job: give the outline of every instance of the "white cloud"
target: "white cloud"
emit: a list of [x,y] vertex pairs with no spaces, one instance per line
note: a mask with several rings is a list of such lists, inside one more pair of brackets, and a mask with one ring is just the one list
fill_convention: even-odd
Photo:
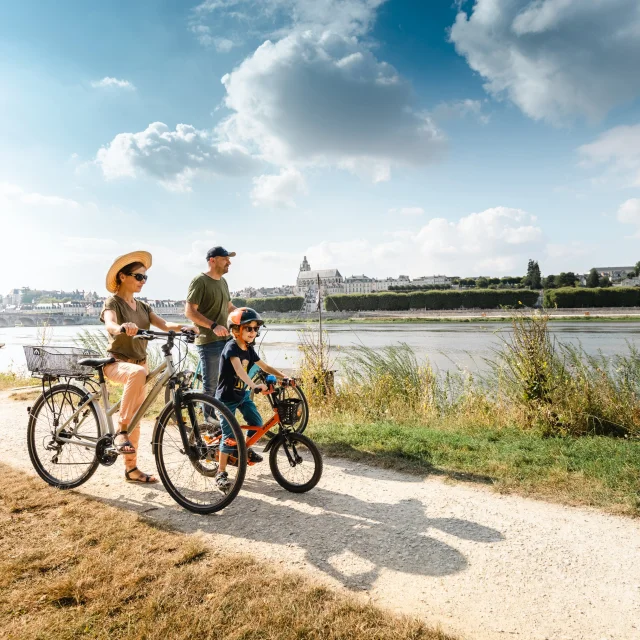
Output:
[[[2,252],[2,265],[21,265],[18,272],[15,268],[0,270],[0,291],[7,291],[10,287],[25,286],[59,289],[91,288],[102,291],[105,269],[117,254],[125,252],[119,250],[123,245],[123,235],[118,235],[117,242],[106,240],[111,228],[123,229],[120,216],[112,209],[99,209],[95,204],[82,202],[49,193],[45,195],[18,185],[2,183],[0,187],[0,210],[3,220],[15,222],[5,226],[0,243]],[[80,229],[103,229],[107,218],[113,223],[100,238],[68,236]]]
[[109,144],[98,151],[96,162],[101,168],[105,178],[135,177],[142,173],[157,180],[170,190],[182,191],[189,190],[193,178],[197,173],[219,175],[240,175],[252,172],[257,168],[258,163],[242,146],[229,142],[216,142],[208,132],[197,130],[192,125],[178,124],[175,131],[171,131],[166,124],[159,122],[151,123],[144,131],[136,133],[120,133]]
[[389,209],[389,213],[393,215],[410,216],[418,216],[424,214],[424,209],[420,207],[405,207],[401,208],[393,208]]
[[593,120],[601,118],[613,107],[633,99],[640,93],[640,75],[637,68],[640,55],[640,4],[635,0],[476,0],[471,15],[460,10],[449,34],[458,52],[466,58],[470,67],[486,79],[485,88],[494,96],[506,95],[528,116],[558,124],[580,115]]
[[624,202],[619,208],[617,214],[617,220],[622,223],[632,225],[636,227],[636,232],[632,237],[640,238],[640,198],[632,198]]
[[75,209],[79,208],[80,204],[74,200],[60,197],[59,196],[43,195],[38,193],[25,191],[23,188],[17,185],[6,183],[0,183],[0,202],[7,206],[12,203],[16,203],[41,207],[65,207]]
[[239,45],[239,43],[226,37],[217,37],[213,35],[210,27],[202,24],[192,23],[189,28],[196,36],[202,46],[209,47],[213,46],[218,52],[225,53],[229,52],[233,48]]
[[[583,258],[594,253],[597,247],[585,243],[581,241],[573,241],[566,243],[549,243],[546,248],[546,253],[548,257],[556,262],[563,262],[566,264],[573,261],[578,258]],[[574,267],[570,269],[575,271],[579,270]]]
[[264,33],[273,33],[273,24],[282,24],[281,28],[277,31],[280,35],[294,31],[303,32],[308,30],[327,31],[344,35],[363,35],[369,32],[375,20],[377,9],[388,0],[259,0],[206,0],[194,9],[192,24],[201,25],[211,14],[216,19],[223,17],[240,19],[245,29],[248,24],[255,30]]
[[307,189],[305,180],[301,173],[294,168],[283,168],[279,175],[263,175],[253,179],[254,187],[251,193],[252,202],[254,206],[278,207],[287,208],[295,208],[295,197],[301,194],[307,193]]
[[123,80],[112,77],[105,77],[98,81],[91,82],[91,86],[94,88],[111,89],[120,89],[135,90],[135,86],[130,82],[126,80]]
[[490,116],[482,111],[483,104],[481,100],[466,99],[447,102],[443,102],[437,105],[432,114],[436,122],[440,122],[452,119],[472,117],[482,124],[487,124],[490,120]]
[[607,169],[606,174],[622,182],[623,186],[640,186],[640,124],[630,126],[619,126],[611,129],[600,135],[598,139],[591,143],[582,146],[577,150],[582,158],[582,166],[606,165]]
[[305,252],[313,268],[339,268],[344,275],[363,272],[371,277],[385,277],[404,273],[414,277],[444,273],[451,275],[502,275],[525,273],[527,259],[544,254],[544,233],[536,223],[536,218],[523,210],[504,207],[495,207],[479,213],[473,213],[454,221],[438,218],[431,219],[417,231],[411,230],[396,231],[382,242],[372,242],[363,238],[338,242],[322,242],[307,248]]
[[227,38],[214,38],[214,45],[217,51],[224,53],[228,52],[235,46],[238,44]]
[[222,80],[226,90],[225,104],[234,113],[219,125],[217,133],[233,142],[252,145],[270,162],[283,166],[311,164],[331,164],[369,175],[375,181],[388,179],[392,165],[421,165],[439,159],[445,147],[444,137],[427,114],[411,108],[411,86],[400,77],[392,66],[380,61],[354,37],[308,31],[293,33],[275,43],[267,41]]

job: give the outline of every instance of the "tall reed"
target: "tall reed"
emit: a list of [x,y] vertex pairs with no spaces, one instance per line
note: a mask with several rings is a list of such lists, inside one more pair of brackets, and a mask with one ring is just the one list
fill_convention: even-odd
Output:
[[[496,427],[510,425],[526,431],[535,430],[546,436],[604,435],[640,437],[640,351],[629,343],[629,354],[607,358],[602,355],[589,356],[581,346],[566,345],[556,341],[549,332],[548,317],[543,314],[528,315],[517,313],[512,317],[512,330],[487,361],[488,371],[481,376],[462,371],[437,372],[426,359],[420,360],[408,345],[400,344],[377,349],[355,345],[342,360],[342,375],[333,395],[310,394],[314,411],[336,418],[423,424],[435,420]],[[303,369],[307,376],[317,374],[316,343],[301,342]]]

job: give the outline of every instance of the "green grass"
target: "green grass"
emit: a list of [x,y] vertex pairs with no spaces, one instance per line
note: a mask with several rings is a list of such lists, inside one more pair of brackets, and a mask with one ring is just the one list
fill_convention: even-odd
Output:
[[525,432],[518,428],[489,429],[440,421],[428,426],[415,426],[386,423],[354,424],[329,420],[309,425],[309,433],[327,454],[340,456],[388,468],[491,485],[500,492],[512,492],[567,504],[597,507],[613,513],[640,517],[640,441],[597,437],[544,438],[534,432]]

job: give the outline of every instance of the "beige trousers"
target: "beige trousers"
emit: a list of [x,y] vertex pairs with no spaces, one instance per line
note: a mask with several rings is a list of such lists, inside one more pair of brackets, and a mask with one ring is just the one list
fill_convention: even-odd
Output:
[[[136,364],[122,361],[118,361],[104,367],[104,374],[111,381],[124,384],[124,387],[118,421],[119,427],[118,431],[126,430],[136,412],[142,404],[146,396],[145,390],[146,377],[148,373],[146,362],[142,364]],[[140,428],[138,427],[129,435],[129,439],[136,450],[134,454],[123,454],[125,465],[129,470],[136,465],[138,444],[140,436]]]

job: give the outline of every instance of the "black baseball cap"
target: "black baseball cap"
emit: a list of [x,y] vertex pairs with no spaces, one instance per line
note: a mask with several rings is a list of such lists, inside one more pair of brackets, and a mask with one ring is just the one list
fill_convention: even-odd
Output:
[[229,252],[221,246],[217,246],[212,248],[207,252],[206,256],[206,260],[216,257],[232,257],[236,256],[236,252]]

